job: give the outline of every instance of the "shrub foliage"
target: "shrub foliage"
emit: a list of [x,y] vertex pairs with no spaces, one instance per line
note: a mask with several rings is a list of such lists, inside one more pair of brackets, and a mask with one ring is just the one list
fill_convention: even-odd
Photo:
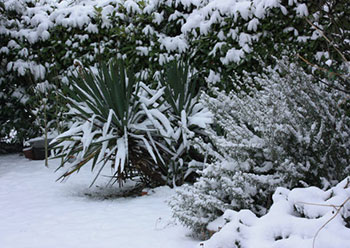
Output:
[[[207,154],[210,159],[206,164],[201,177],[193,186],[186,186],[179,190],[176,197],[171,202],[174,216],[198,233],[205,231],[207,224],[222,214],[227,209],[249,209],[259,215],[264,214],[270,203],[269,199],[274,190],[280,186],[291,188],[298,186],[309,186],[314,185],[325,188],[338,182],[348,175],[350,168],[350,136],[350,118],[344,107],[348,95],[316,80],[293,63],[289,64],[282,61],[277,68],[269,69],[266,76],[255,78],[255,82],[263,87],[261,91],[253,89],[249,94],[244,93],[238,94],[232,92],[228,94],[214,89],[211,95],[205,94],[202,100],[214,114],[214,121],[216,125],[206,130],[210,143],[198,138],[197,147],[203,154]],[[334,79],[327,84],[335,86],[342,83]],[[247,78],[246,84],[253,79]]]
[[[66,82],[66,77],[74,68],[74,60],[79,60],[86,66],[95,64],[103,60],[118,56],[124,56],[126,64],[133,65],[135,73],[142,73],[143,79],[150,78],[154,73],[163,69],[163,65],[177,57],[183,56],[189,60],[192,67],[199,71],[201,81],[217,82],[222,90],[239,89],[246,87],[238,80],[232,80],[246,71],[253,73],[262,73],[262,67],[258,61],[261,57],[267,64],[272,63],[271,55],[278,56],[284,52],[294,53],[298,52],[311,61],[323,61],[334,70],[337,65],[338,56],[331,56],[332,47],[323,45],[322,38],[317,30],[306,22],[305,17],[319,28],[346,53],[349,49],[349,2],[345,0],[337,1],[305,1],[251,0],[223,2],[219,0],[202,1],[192,0],[187,1],[179,0],[173,1],[163,0],[153,1],[123,0],[100,2],[83,1],[13,0],[3,0],[0,9],[0,56],[1,60],[0,77],[0,97],[2,114],[0,136],[4,137],[13,129],[17,130],[19,142],[23,139],[38,135],[37,127],[29,128],[26,119],[36,118],[31,114],[33,103],[40,100],[32,97],[34,86],[47,80],[51,84],[61,87],[56,80]],[[55,104],[48,104],[51,108],[55,108]],[[16,113],[12,114],[15,107]]]
[[63,89],[64,97],[69,103],[69,113],[72,117],[73,124],[68,130],[57,137],[52,144],[59,156],[63,158],[61,167],[70,163],[71,169],[61,176],[64,178],[77,171],[89,161],[92,160],[92,170],[96,165],[100,166],[98,175],[107,164],[113,169],[112,181],[122,182],[127,179],[141,176],[142,181],[149,185],[175,184],[182,183],[188,169],[186,157],[191,147],[191,139],[195,133],[205,128],[211,121],[211,116],[208,112],[198,101],[197,93],[190,88],[189,66],[183,63],[173,62],[167,66],[166,74],[163,78],[160,89],[152,90],[137,77],[130,67],[126,68],[122,59],[108,65],[102,63],[95,72],[91,69],[87,71],[81,68],[79,72],[70,77],[70,84]]

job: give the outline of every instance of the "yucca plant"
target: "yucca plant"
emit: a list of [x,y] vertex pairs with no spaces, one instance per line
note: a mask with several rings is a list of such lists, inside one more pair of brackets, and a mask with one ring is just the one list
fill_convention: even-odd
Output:
[[60,168],[66,164],[70,164],[70,169],[62,175],[63,179],[82,168],[88,161],[92,160],[92,170],[99,166],[97,175],[93,182],[107,164],[113,169],[112,183],[117,181],[121,183],[125,179],[134,177],[136,173],[149,182],[157,185],[166,183],[166,179],[162,175],[168,173],[158,147],[158,133],[154,123],[158,116],[163,116],[158,109],[153,108],[162,92],[156,94],[150,98],[150,94],[154,93],[137,79],[132,69],[126,68],[122,60],[117,60],[107,65],[102,63],[95,74],[91,69],[82,71],[70,77],[70,85],[63,89],[65,98],[69,101],[71,108],[70,113],[74,118],[74,123],[72,127],[52,141],[52,145],[58,152],[58,156],[63,158]]
[[169,162],[169,175],[172,175],[173,183],[176,184],[181,184],[183,180],[190,172],[187,164],[194,158],[194,154],[190,154],[191,144],[192,137],[203,134],[202,130],[209,124],[212,122],[212,114],[198,101],[201,85],[199,80],[197,80],[187,61],[180,61],[174,60],[167,64],[165,71],[160,79],[160,83],[164,90],[163,99],[164,97],[164,105],[168,107],[167,115],[173,127],[173,131],[171,141],[166,143],[171,152],[172,156]]

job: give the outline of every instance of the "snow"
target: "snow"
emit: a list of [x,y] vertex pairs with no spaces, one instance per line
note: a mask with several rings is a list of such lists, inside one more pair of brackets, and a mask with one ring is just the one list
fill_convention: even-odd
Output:
[[59,165],[59,160],[50,160],[48,168],[44,167],[44,161],[31,161],[17,155],[0,156],[0,248],[54,248],[58,247],[73,248],[95,248],[99,247],[108,248],[113,247],[124,248],[180,248],[194,247],[199,242],[187,237],[188,230],[175,224],[171,219],[170,209],[164,201],[175,192],[167,187],[162,187],[149,191],[148,195],[137,197],[103,199],[104,195],[116,193],[117,189],[97,187],[105,185],[101,181],[91,188],[88,187],[93,177],[89,169],[82,169],[79,174],[74,176],[64,183],[55,182],[59,175],[53,171]]
[[198,104],[194,105],[191,115],[191,116],[188,117],[188,126],[195,125],[204,129],[206,128],[208,124],[212,124],[213,122],[213,115],[208,109],[203,107],[202,104]]
[[301,16],[307,16],[309,15],[307,6],[305,5],[307,4],[299,4],[296,8],[296,13]]
[[[267,214],[259,218],[250,211],[246,210],[237,211],[227,210],[224,215],[215,220],[208,225],[208,229],[217,232],[207,241],[203,243],[205,248],[235,248],[234,244],[241,243],[240,247],[249,248],[259,247],[260,248],[291,248],[295,247],[302,248],[309,248],[313,247],[322,248],[350,248],[350,232],[348,220],[350,211],[349,206],[350,189],[349,186],[350,178],[347,178],[334,187],[329,190],[324,191],[315,187],[303,188],[298,188],[290,190],[281,187],[277,189],[273,196],[273,204]],[[347,224],[344,222],[347,218]]]
[[157,23],[158,25],[164,20],[163,13],[155,13],[153,14],[154,16],[153,22]]
[[187,41],[181,36],[178,36],[174,37],[160,37],[159,40],[161,44],[161,48],[165,48],[168,52],[177,51],[180,53],[181,53],[185,52],[188,47]]
[[243,50],[242,49],[238,49],[232,48],[225,54],[227,55],[223,58],[220,58],[221,62],[226,65],[233,61],[234,62],[238,63],[243,58],[244,54]]
[[124,4],[124,5],[128,12],[132,12],[141,13],[141,10],[137,4],[137,3],[131,0],[127,0]]
[[98,29],[97,25],[95,25],[91,23],[87,26],[86,30],[90,33],[98,33]]
[[257,29],[259,24],[259,20],[257,18],[253,18],[253,19],[249,21],[247,29],[249,30],[247,31],[254,31],[254,33]]
[[122,137],[117,139],[117,154],[115,160],[115,164],[117,165],[116,170],[118,170],[123,171],[124,169],[125,160],[127,159],[127,146],[125,141],[126,137],[126,135],[125,135]]
[[213,83],[220,82],[220,74],[218,73],[216,73],[212,70],[210,70],[208,77],[206,79],[209,83]]
[[[235,211],[227,210],[224,215],[208,225],[209,230],[218,231],[208,241],[200,242],[189,237],[189,230],[176,224],[166,203],[175,191],[166,186],[153,189],[145,189],[147,196],[115,197],[121,191],[116,187],[103,187],[109,178],[100,177],[93,188],[88,187],[93,177],[90,168],[84,168],[77,174],[64,183],[55,182],[59,175],[54,172],[60,160],[50,160],[49,167],[45,167],[43,161],[32,161],[18,155],[6,155],[0,157],[0,248],[54,248],[58,247],[73,248],[117,247],[122,248],[190,248],[194,247],[217,248],[233,248],[237,241],[244,247],[275,248],[288,247],[311,248],[316,231],[334,215],[334,206],[342,204],[350,195],[349,183],[346,179],[330,190],[324,191],[314,187],[290,190],[283,188],[278,188],[273,196],[274,203],[266,215],[259,218],[248,210]],[[346,202],[344,209],[318,234],[315,244],[317,248],[350,248],[350,229],[344,226],[343,217],[348,219],[350,203]],[[297,214],[302,213],[307,219]],[[313,203],[326,205],[312,205]],[[101,173],[106,174],[108,169]]]

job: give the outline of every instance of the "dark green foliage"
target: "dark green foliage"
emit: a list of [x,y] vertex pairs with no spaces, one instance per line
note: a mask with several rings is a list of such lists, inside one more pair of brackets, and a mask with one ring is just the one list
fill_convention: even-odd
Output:
[[91,70],[82,70],[76,75],[70,76],[70,85],[63,89],[71,107],[74,124],[69,130],[56,138],[53,145],[63,159],[62,165],[70,163],[74,157],[71,167],[62,177],[66,177],[77,171],[92,159],[92,171],[98,164],[100,168],[95,180],[107,163],[115,171],[110,182],[121,182],[128,178],[132,178],[140,171],[143,180],[154,185],[165,184],[166,182],[162,175],[168,173],[161,162],[163,162],[154,138],[156,131],[147,117],[147,106],[140,99],[142,88],[132,69],[126,68],[122,60],[118,60],[107,66],[104,62],[99,66],[98,73],[94,74]]
[[172,156],[168,162],[170,165],[170,174],[173,178],[174,184],[181,185],[189,175],[189,164],[193,159],[201,161],[203,158],[193,147],[192,139],[196,136],[202,136],[205,126],[211,123],[211,114],[199,102],[200,89],[201,83],[191,69],[187,61],[179,61],[175,60],[168,63],[164,73],[160,79],[160,84],[164,91],[163,97],[164,99],[164,105],[167,109],[166,114],[173,127],[173,133],[169,140],[165,143],[167,147],[171,152]]
[[[11,48],[9,53],[1,52],[0,91],[5,102],[11,102],[12,89],[23,87],[31,98],[30,88],[47,79],[50,83],[55,84],[52,78],[63,77],[73,69],[74,60],[79,60],[86,66],[117,56],[126,56],[125,64],[133,67],[136,73],[142,73],[144,80],[153,84],[152,75],[163,70],[163,65],[175,58],[184,57],[198,73],[198,79],[206,88],[207,78],[211,72],[219,74],[220,78],[216,85],[228,92],[233,89],[238,92],[247,88],[240,80],[245,71],[254,75],[260,73],[265,66],[274,63],[273,57],[287,54],[294,56],[299,53],[310,61],[326,67],[333,71],[338,70],[340,59],[330,44],[325,44],[322,37],[316,38],[314,28],[307,23],[306,18],[317,24],[347,57],[349,49],[349,2],[345,0],[337,1],[297,1],[306,3],[309,10],[309,16],[305,17],[296,14],[294,2],[290,7],[288,0],[280,2],[286,9],[286,14],[278,7],[267,8],[265,17],[259,18],[260,23],[255,30],[247,27],[254,15],[244,19],[239,13],[221,13],[219,19],[213,22],[207,32],[201,32],[199,27],[184,33],[182,29],[189,15],[208,5],[207,1],[186,4],[178,0],[168,1],[163,0],[150,7],[146,1],[136,2],[141,12],[128,9],[122,4],[112,2],[107,6],[115,8],[110,14],[103,16],[104,7],[95,6],[95,13],[89,17],[91,24],[96,25],[98,32],[87,32],[85,23],[82,27],[71,25],[65,26],[56,22],[46,30],[51,34],[47,39],[42,38],[30,43],[26,36],[20,37],[16,35],[20,30],[27,29],[35,32],[37,27],[28,21],[28,8],[41,7],[39,2],[35,1],[18,2],[19,8],[0,6],[1,16],[1,25],[7,31],[0,33],[0,49],[6,47],[11,39],[20,46]],[[231,48],[240,49],[241,45],[231,32],[238,28],[238,36],[242,33],[255,36],[249,43],[251,49],[240,61],[226,63],[221,60]],[[24,75],[13,69],[8,70],[8,65],[19,60],[44,66],[46,71],[44,77],[30,80],[32,72],[28,69]],[[185,41],[186,45],[184,49],[170,49],[165,47],[161,39],[179,37]],[[324,55],[320,61],[315,60],[315,53],[328,51],[334,63],[330,66],[323,64],[328,59]],[[24,48],[28,49],[28,56],[18,53]],[[225,43],[213,53],[214,47],[221,42]],[[46,9],[49,15],[56,7]],[[156,15],[162,15],[162,20],[158,22]],[[8,127],[4,127],[1,133],[7,133]],[[8,123],[20,118],[13,116]],[[31,135],[22,133],[18,135],[25,137]],[[205,22],[211,18],[210,13]],[[144,31],[147,26],[149,32]]]
[[199,82],[192,76],[190,80],[189,67],[190,69],[188,62],[177,62],[176,60],[169,63],[166,68],[165,76],[160,79],[161,85],[165,87],[165,92],[164,96],[165,100],[171,107],[177,117],[181,119],[181,113],[184,109],[185,112],[191,112],[193,107],[193,100],[197,99],[199,88]]

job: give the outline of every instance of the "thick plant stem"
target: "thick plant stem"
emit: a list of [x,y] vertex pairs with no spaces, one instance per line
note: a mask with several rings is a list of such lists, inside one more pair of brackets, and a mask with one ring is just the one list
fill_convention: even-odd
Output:
[[44,102],[44,118],[45,134],[45,138],[44,142],[45,148],[45,166],[48,167],[48,133],[47,118],[47,114],[46,103],[47,99],[45,97]]

